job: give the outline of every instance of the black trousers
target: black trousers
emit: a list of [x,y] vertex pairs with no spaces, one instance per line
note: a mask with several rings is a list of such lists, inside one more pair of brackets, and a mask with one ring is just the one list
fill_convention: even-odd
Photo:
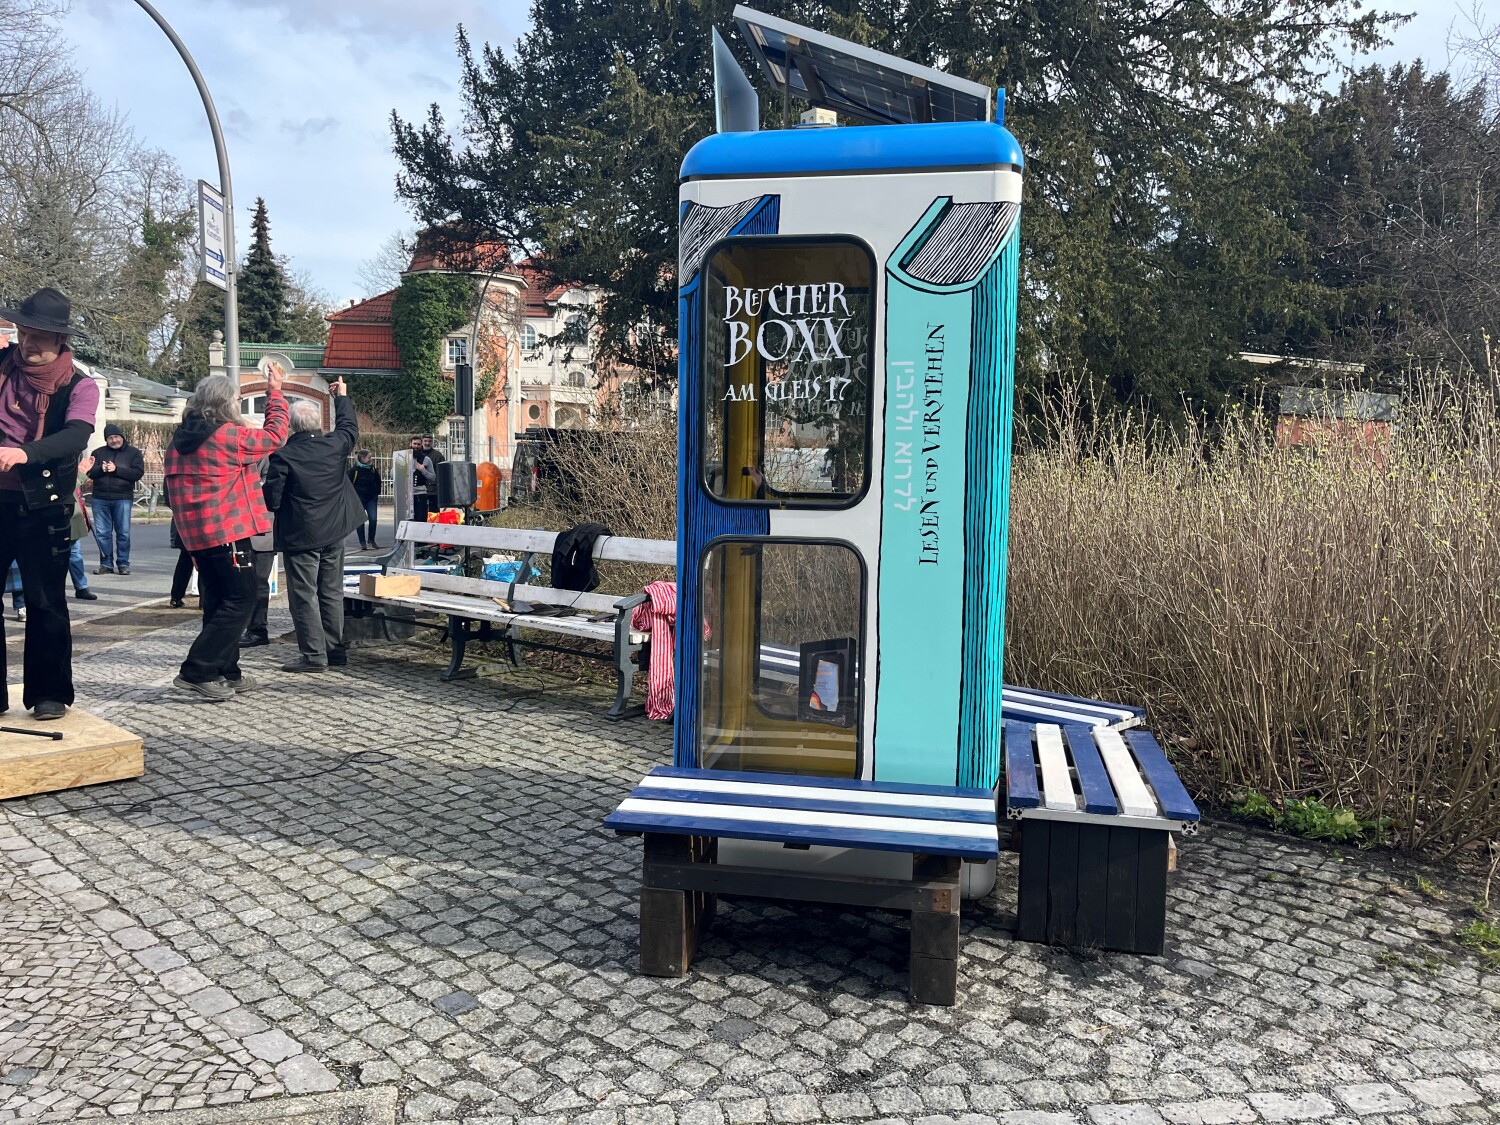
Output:
[[[74,704],[71,635],[66,589],[71,549],[70,525],[71,507],[59,505],[35,512],[26,511],[17,495],[0,497],[0,576],[15,562],[19,568],[27,612],[23,666],[23,705],[28,709],[43,701]],[[9,706],[3,620],[0,620],[0,703]]]
[[415,495],[413,499],[413,520],[420,523],[426,521],[431,510],[429,506],[430,495]]
[[191,554],[185,550],[179,548],[179,554],[176,562],[170,590],[170,601],[182,601],[186,595],[193,570],[193,559]]
[[268,615],[270,592],[270,577],[276,553],[272,551],[252,551],[256,594],[254,607],[248,628],[251,633],[266,634],[268,629]]
[[250,621],[255,601],[255,576],[248,539],[238,543],[191,553],[199,574],[200,602],[202,609],[202,627],[180,669],[182,678],[193,683],[211,682],[221,678],[239,680],[240,639]]

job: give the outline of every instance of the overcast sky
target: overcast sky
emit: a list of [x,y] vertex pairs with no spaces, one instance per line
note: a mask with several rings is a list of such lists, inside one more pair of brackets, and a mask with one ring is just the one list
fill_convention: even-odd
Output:
[[[154,0],[185,41],[207,78],[229,138],[241,248],[247,235],[249,209],[258,195],[267,199],[274,247],[340,305],[360,293],[358,269],[390,234],[409,225],[408,214],[394,198],[395,161],[390,152],[389,112],[415,118],[437,100],[452,121],[458,107],[453,34],[461,21],[475,40],[511,44],[526,26],[531,0]],[[126,112],[143,141],[172,153],[189,178],[217,179],[211,138],[192,81],[166,38],[132,0],[76,0],[66,28],[75,64],[97,95]],[[1420,57],[1446,65],[1449,28],[1471,8],[1470,0],[1396,0],[1391,9],[1418,13],[1379,61],[1390,62]]]

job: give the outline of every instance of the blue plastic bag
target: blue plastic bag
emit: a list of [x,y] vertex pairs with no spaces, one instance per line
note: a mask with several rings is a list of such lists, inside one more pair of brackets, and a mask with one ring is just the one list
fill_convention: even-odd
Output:
[[520,576],[522,563],[515,561],[509,562],[493,562],[484,564],[483,577],[487,580],[505,582],[525,581],[540,576],[540,571],[533,565],[528,567],[529,572],[524,580]]

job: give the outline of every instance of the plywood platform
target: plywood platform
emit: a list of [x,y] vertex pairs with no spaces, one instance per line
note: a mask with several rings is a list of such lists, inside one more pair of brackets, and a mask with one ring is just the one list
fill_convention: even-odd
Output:
[[19,706],[22,687],[14,685],[10,688],[11,709],[0,717],[0,726],[61,733],[61,740],[0,732],[0,799],[42,793],[141,776],[144,772],[143,740],[127,730],[72,707],[61,720],[38,722]]

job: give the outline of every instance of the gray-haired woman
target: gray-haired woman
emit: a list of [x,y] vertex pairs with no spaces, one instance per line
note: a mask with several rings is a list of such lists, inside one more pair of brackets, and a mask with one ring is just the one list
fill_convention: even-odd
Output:
[[288,431],[288,404],[281,392],[284,370],[272,362],[267,373],[267,396],[264,427],[239,425],[238,385],[227,376],[211,376],[200,383],[189,401],[165,458],[165,484],[177,534],[198,568],[203,625],[173,683],[215,701],[224,701],[255,686],[239,669],[239,643],[254,610],[255,586],[249,540],[272,529],[272,520],[261,493],[258,463],[285,442]]

